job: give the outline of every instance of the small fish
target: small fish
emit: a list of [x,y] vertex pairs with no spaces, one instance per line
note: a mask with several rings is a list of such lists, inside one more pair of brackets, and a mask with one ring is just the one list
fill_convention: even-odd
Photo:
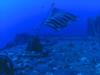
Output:
[[59,11],[59,9],[55,9],[55,11],[54,9],[50,17],[46,20],[45,25],[57,31],[61,29],[66,27],[70,21],[75,21],[76,20],[76,16],[70,13],[66,12]]

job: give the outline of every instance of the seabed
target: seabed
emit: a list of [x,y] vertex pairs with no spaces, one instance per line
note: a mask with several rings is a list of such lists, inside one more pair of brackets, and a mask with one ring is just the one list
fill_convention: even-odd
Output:
[[54,37],[48,37],[50,38],[45,37],[47,38],[42,38],[41,41],[43,45],[43,51],[39,51],[41,52],[35,50],[31,51],[26,50],[27,44],[28,43],[24,43],[22,44],[16,45],[10,48],[5,48],[5,49],[0,51],[0,55],[7,55],[12,60],[14,67],[14,71],[15,75],[100,75],[100,40],[98,38],[94,37],[87,37],[83,38],[77,37],[68,37],[64,38]]

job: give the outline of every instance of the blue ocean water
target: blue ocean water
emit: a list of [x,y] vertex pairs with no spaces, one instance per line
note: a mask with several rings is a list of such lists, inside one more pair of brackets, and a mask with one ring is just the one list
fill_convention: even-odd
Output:
[[[24,42],[31,37],[32,38],[30,35],[35,36],[42,37],[48,36],[50,38],[47,38],[51,44],[54,44],[52,47],[47,46],[46,48],[49,49],[57,49],[58,54],[55,53],[55,55],[51,52],[51,56],[53,54],[54,58],[54,60],[56,60],[56,57],[59,57],[59,51],[60,52],[58,47],[59,47],[63,50],[62,46],[63,47],[66,48],[67,42],[69,42],[70,44],[69,39],[71,39],[71,42],[75,44],[74,45],[78,45],[74,48],[72,48],[76,51],[83,48],[86,50],[87,48],[87,53],[84,53],[84,50],[83,53],[84,55],[81,57],[80,53],[78,58],[73,58],[74,54],[72,49],[71,51],[73,52],[67,57],[74,59],[80,58],[80,63],[76,64],[77,63],[75,59],[74,63],[73,64],[71,59],[71,64],[67,65],[68,66],[72,66],[71,71],[67,70],[69,69],[64,70],[60,65],[61,69],[62,70],[57,70],[57,72],[53,70],[51,71],[50,69],[50,73],[45,70],[45,68],[48,68],[47,65],[41,66],[39,66],[41,72],[41,68],[43,67],[45,71],[44,70],[42,75],[82,75],[99,75],[100,73],[100,71],[95,74],[93,71],[93,74],[91,72],[91,65],[87,66],[90,70],[89,71],[85,70],[87,68],[82,66],[85,61],[85,64],[90,64],[91,60],[89,54],[94,58],[98,58],[93,62],[98,62],[95,64],[95,68],[97,68],[97,70],[100,70],[100,69],[99,54],[95,55],[91,55],[96,51],[92,52],[90,49],[98,50],[97,51],[97,53],[100,52],[99,49],[100,51],[99,44],[100,46],[99,38],[98,40],[100,33],[99,29],[100,27],[100,18],[97,19],[97,17],[100,17],[100,1],[98,0],[56,0],[0,0],[0,47],[1,51],[6,50],[4,51],[9,51],[8,47],[9,48],[12,50],[13,49],[15,49],[15,52],[11,54],[13,55],[11,56],[9,56],[9,53],[7,53],[9,57],[15,57],[16,59],[17,55],[13,56],[17,49],[18,49],[19,52],[22,52],[19,50],[20,46],[11,48],[17,44],[11,42],[13,42],[14,41],[17,35],[26,34],[16,40],[19,41],[20,38],[20,41],[24,39]],[[76,20],[67,24],[66,25],[64,28],[59,31],[56,31],[48,26],[44,25],[44,23],[49,17],[50,13],[53,13],[52,10],[54,8],[60,9],[61,13],[62,11],[70,13],[76,16]],[[36,69],[36,66],[33,72],[30,71],[32,70],[27,70],[32,73],[30,74],[15,74],[18,75],[40,75],[39,72],[35,71],[36,70],[38,70],[38,65]],[[60,63],[62,64],[64,63],[59,62],[60,61],[65,62],[62,60],[67,56],[66,54],[68,51],[67,52],[65,48],[65,53],[65,57],[59,58],[59,59],[57,67],[59,67]],[[60,40],[61,43],[59,43],[55,44],[54,45],[55,41],[58,41]],[[40,44],[36,43],[34,43],[40,47],[40,49],[42,48]],[[22,43],[21,45],[21,49],[26,48],[25,46],[23,47]],[[81,71],[78,70],[83,67],[85,69]],[[78,41],[73,41],[73,39],[77,39],[75,38],[79,39]],[[33,42],[35,41],[32,41],[30,45],[34,46]],[[28,61],[33,62],[28,59],[25,59],[25,61]],[[77,65],[79,67],[80,64],[81,66],[80,68],[76,68]],[[39,61],[40,60],[33,59],[31,60]],[[47,62],[50,58],[46,58]],[[55,37],[59,39],[54,40]],[[42,58],[42,65],[44,61]],[[56,64],[50,64],[53,66],[56,66],[54,65]],[[7,43],[12,43],[11,45],[8,45],[9,44]],[[85,37],[85,41],[83,41],[83,39]],[[86,41],[86,37],[88,40],[90,41]],[[81,36],[82,40],[81,41],[80,38]],[[48,45],[48,43],[44,43],[47,45]],[[71,48],[73,45],[73,44],[71,44]],[[5,48],[6,46],[8,44],[7,48]],[[88,53],[90,51],[93,53]],[[91,37],[90,39],[87,37]],[[64,42],[65,40],[65,44],[63,44]],[[53,61],[53,63],[55,63],[55,61]],[[44,72],[48,72],[46,73],[44,74]],[[24,58],[23,60],[20,61],[24,61]],[[90,21],[90,22],[88,21],[89,19]],[[98,21],[98,22],[95,21],[99,20]],[[57,28],[58,27],[54,28],[57,29]],[[43,41],[42,41],[43,43],[45,42]],[[56,55],[58,55],[58,56],[54,56]],[[73,72],[73,74],[70,73]],[[29,37],[26,36],[28,36],[29,34]],[[63,37],[62,39],[60,38]],[[80,44],[83,43],[82,45]],[[87,45],[86,47],[84,46]],[[93,49],[92,47],[93,44]],[[94,47],[95,44],[95,49]],[[29,46],[28,49],[30,48]],[[84,70],[84,74],[83,72]]]
[[[56,35],[54,34],[65,35],[85,35],[87,33],[86,29],[87,31],[86,18],[89,16],[94,17],[100,13],[99,7],[100,9],[99,2],[98,0],[94,1],[95,0],[89,1],[90,0],[86,1],[72,1],[74,0],[66,1],[59,1],[61,0],[57,1],[51,0],[52,1],[46,0],[47,1],[43,0],[39,1],[29,0],[30,1],[24,0],[25,1],[21,0],[22,1],[18,0],[4,0],[6,1],[1,0],[0,3],[0,27],[1,39],[2,45],[4,41],[8,41],[11,38],[17,33],[23,33],[23,32],[35,34],[52,34]],[[66,29],[62,30],[63,31],[57,32],[58,33],[51,31],[53,30],[48,30],[50,29],[43,26],[41,26],[41,22],[46,19],[44,18],[49,16],[48,15],[48,13],[51,11],[52,3],[55,2],[55,7],[62,9],[68,12],[70,12],[74,14],[78,17],[78,20],[73,24],[72,22],[72,24],[67,26]]]

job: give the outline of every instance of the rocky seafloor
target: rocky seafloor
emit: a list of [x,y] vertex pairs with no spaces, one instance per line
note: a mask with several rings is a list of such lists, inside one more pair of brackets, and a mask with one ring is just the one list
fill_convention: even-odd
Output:
[[51,39],[48,41],[42,41],[44,44],[44,51],[42,52],[31,51],[27,51],[25,50],[27,45],[25,42],[25,44],[21,44],[10,48],[6,48],[6,49],[0,51],[0,55],[6,55],[10,57],[14,65],[14,67],[15,75],[100,75],[100,42],[99,40],[94,38],[83,39],[75,38],[69,39],[65,38],[67,39]]

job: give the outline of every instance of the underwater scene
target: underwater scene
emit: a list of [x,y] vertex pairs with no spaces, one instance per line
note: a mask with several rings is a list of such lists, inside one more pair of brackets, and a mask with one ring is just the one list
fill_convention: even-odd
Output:
[[0,0],[0,75],[100,75],[100,24],[100,1],[98,0]]

